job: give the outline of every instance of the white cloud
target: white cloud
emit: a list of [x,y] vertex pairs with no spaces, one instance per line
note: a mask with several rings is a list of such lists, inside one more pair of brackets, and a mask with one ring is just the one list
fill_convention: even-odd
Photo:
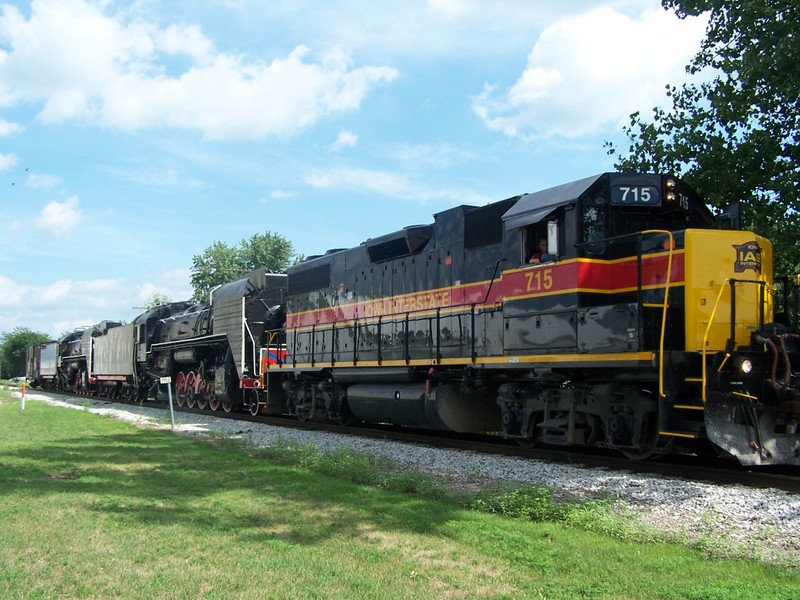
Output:
[[297,194],[294,192],[277,189],[270,192],[267,198],[262,199],[262,202],[267,202],[270,200],[281,200],[290,198],[295,196]]
[[514,136],[529,138],[548,138],[554,136],[573,138],[592,133],[609,124],[617,126],[635,110],[664,103],[664,88],[667,83],[677,83],[685,78],[685,66],[698,49],[705,30],[705,21],[701,18],[680,20],[673,13],[660,10],[643,13],[637,20],[608,8],[599,8],[578,16],[564,18],[544,30],[528,57],[527,67],[512,87],[502,93],[488,83],[473,103],[473,108],[489,128]]
[[0,118],[0,137],[4,137],[9,135],[23,131],[23,127],[18,124],[10,122]]
[[434,13],[439,13],[447,17],[458,17],[467,14],[471,9],[471,2],[463,0],[427,0],[428,8]]
[[25,296],[25,290],[14,281],[0,274],[0,307],[3,307],[5,312],[7,308],[12,307],[20,303]]
[[135,286],[135,295],[137,306],[143,306],[156,294],[165,296],[172,301],[180,301],[188,299],[193,295],[193,290],[190,284],[191,274],[191,269],[177,269],[165,272],[159,276],[153,281],[147,281]]
[[331,148],[333,151],[337,151],[343,148],[349,147],[353,147],[357,146],[358,142],[358,135],[350,131],[341,131]]
[[[129,21],[105,14],[105,6],[78,0],[40,0],[32,4],[30,18],[26,18],[16,7],[6,6],[0,18],[0,44],[11,49],[0,58],[0,105],[29,101],[45,103],[38,118],[49,124],[77,118],[117,129],[168,127],[198,131],[212,139],[259,139],[269,136],[289,136],[333,113],[356,110],[374,86],[394,80],[399,73],[390,67],[372,66],[355,67],[347,54],[338,49],[329,49],[316,61],[309,60],[311,50],[300,45],[287,56],[268,63],[218,51],[197,25],[171,25],[164,29],[142,19]],[[190,60],[190,67],[178,69],[175,56]]]
[[392,147],[386,152],[387,156],[399,161],[412,168],[422,165],[427,165],[439,168],[447,168],[460,163],[472,161],[481,159],[474,151],[465,148],[444,143],[438,144],[402,144]]
[[131,283],[122,278],[100,278],[92,280],[78,280],[64,279],[42,284],[25,283],[0,275],[0,331],[10,331],[19,326],[46,333],[54,337],[78,327],[90,325],[106,319],[130,321],[143,311],[139,308],[156,293],[164,294],[175,301],[188,299],[192,294],[189,269],[177,269],[164,272],[151,281],[140,283]]
[[39,188],[48,188],[56,186],[61,183],[61,179],[55,176],[42,174],[31,173],[25,183],[26,187]]
[[79,202],[77,196],[72,196],[62,203],[55,201],[50,202],[44,207],[36,221],[36,227],[49,231],[55,235],[59,236],[64,234],[78,225],[81,220],[82,215],[78,207]]
[[409,200],[425,204],[429,202],[444,201],[451,203],[455,200],[459,202],[468,203],[483,204],[496,199],[467,189],[449,188],[437,188],[418,183],[402,175],[385,171],[353,168],[341,168],[315,173],[306,178],[309,185],[317,188],[366,191],[404,200]]
[[0,171],[7,170],[14,167],[18,161],[18,157],[13,154],[0,154]]
[[177,55],[183,54],[190,57],[199,64],[204,65],[211,63],[215,52],[214,44],[202,32],[201,28],[196,25],[170,25],[163,31],[157,32],[156,37],[159,46],[165,53]]
[[[478,61],[494,63],[523,48],[530,48],[532,31],[536,31],[566,14],[577,14],[599,4],[599,0],[571,0],[565,2],[534,0],[414,0],[387,3],[358,0],[335,0],[327,2],[239,2],[233,10],[239,11],[238,19],[248,23],[248,27],[277,28],[288,33],[292,39],[311,39],[324,45],[344,45],[360,54],[379,56],[393,55],[403,60],[409,57],[427,62],[447,55],[460,62]],[[626,10],[660,7],[659,0],[603,0],[604,5],[617,5]]]

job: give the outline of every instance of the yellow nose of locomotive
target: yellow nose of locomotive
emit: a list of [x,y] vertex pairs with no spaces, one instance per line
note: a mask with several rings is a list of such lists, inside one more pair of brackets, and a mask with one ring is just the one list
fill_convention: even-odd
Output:
[[766,239],[749,231],[709,230],[687,230],[685,239],[686,341],[688,351],[723,351],[731,335],[731,319],[736,323],[733,330],[736,347],[749,344],[751,332],[758,328],[760,322],[771,322],[773,317],[772,282],[772,244]]

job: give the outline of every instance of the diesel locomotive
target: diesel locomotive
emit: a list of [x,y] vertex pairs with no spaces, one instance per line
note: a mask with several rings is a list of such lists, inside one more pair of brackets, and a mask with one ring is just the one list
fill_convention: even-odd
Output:
[[[164,391],[162,380],[169,379],[178,403],[294,415],[301,419],[378,422],[454,432],[495,432],[529,447],[538,444],[608,448],[638,459],[679,451],[715,451],[749,465],[800,464],[799,330],[791,323],[798,310],[775,311],[776,285],[772,270],[772,244],[760,234],[739,230],[730,214],[714,215],[686,182],[670,175],[605,173],[531,194],[516,196],[484,206],[458,206],[434,215],[432,223],[409,226],[346,249],[331,250],[290,267],[285,275],[256,273],[214,291],[208,303],[173,310],[169,305],[93,336],[87,352],[97,358],[102,339],[128,326],[131,372],[122,383],[139,396]],[[87,369],[87,385],[101,386],[109,375]]]

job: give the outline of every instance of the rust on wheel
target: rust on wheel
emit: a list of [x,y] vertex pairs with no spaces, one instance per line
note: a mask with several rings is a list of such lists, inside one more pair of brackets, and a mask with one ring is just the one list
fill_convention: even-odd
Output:
[[179,372],[176,377],[175,382],[175,402],[178,407],[183,407],[186,400],[186,378],[184,372]]
[[214,384],[209,382],[207,385],[209,396],[209,406],[210,410],[214,411],[218,411],[222,404],[218,398],[216,394]]
[[189,408],[195,408],[195,382],[196,378],[194,372],[189,372],[186,376],[186,406]]
[[205,409],[208,401],[206,380],[197,375],[195,387],[197,407],[198,409],[203,410]]

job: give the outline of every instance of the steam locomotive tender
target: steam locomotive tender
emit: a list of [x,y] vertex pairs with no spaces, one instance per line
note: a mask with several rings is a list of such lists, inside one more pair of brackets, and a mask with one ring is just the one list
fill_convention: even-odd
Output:
[[[287,411],[305,419],[363,420],[461,432],[498,432],[525,445],[548,444],[615,448],[634,459],[677,450],[711,448],[747,464],[800,464],[797,330],[773,322],[772,246],[768,240],[749,231],[721,229],[701,199],[682,181],[672,176],[607,173],[480,207],[459,206],[435,215],[433,224],[413,226],[308,260],[289,269],[285,327],[268,332],[269,343],[261,349],[262,391],[269,411]],[[543,237],[550,261],[531,265],[527,259]]]

